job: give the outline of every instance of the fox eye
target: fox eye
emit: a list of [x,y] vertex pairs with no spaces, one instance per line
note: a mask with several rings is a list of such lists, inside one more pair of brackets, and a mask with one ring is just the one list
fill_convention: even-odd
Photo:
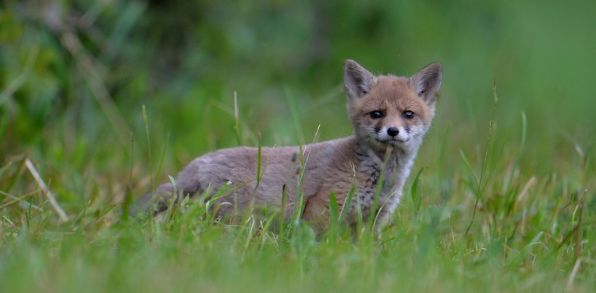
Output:
[[407,110],[403,112],[402,115],[405,119],[413,119],[415,115],[415,113],[409,110]]
[[379,119],[383,117],[384,115],[382,111],[378,110],[374,111],[373,111],[369,113],[369,116],[373,119]]

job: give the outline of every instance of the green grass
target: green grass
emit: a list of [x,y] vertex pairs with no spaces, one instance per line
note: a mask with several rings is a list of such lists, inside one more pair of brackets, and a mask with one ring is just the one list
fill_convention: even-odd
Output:
[[[410,2],[382,1],[350,5],[341,2],[291,1],[256,7],[216,2],[171,1],[171,6],[154,6],[140,1],[104,3],[79,0],[61,2],[63,13],[93,21],[91,27],[76,29],[82,51],[65,46],[62,32],[54,30],[34,13],[43,9],[13,1],[0,8],[0,140],[0,292],[161,291],[327,291],[368,292],[383,291],[594,292],[596,288],[596,121],[594,117],[596,85],[589,70],[596,67],[593,55],[595,29],[590,12],[596,8],[591,1],[578,1],[573,5],[544,2],[539,11],[525,1],[510,3],[487,1],[472,7],[463,1],[450,1],[450,5],[423,1]],[[271,218],[248,218],[236,225],[215,224],[207,204],[194,200],[176,208],[163,220],[134,220],[121,213],[122,208],[173,176],[195,156],[223,147],[289,145],[350,135],[341,85],[341,65],[344,58],[354,58],[373,71],[410,74],[432,60],[444,62],[445,78],[434,124],[425,141],[391,224],[377,236],[365,225],[354,234],[333,220],[329,234],[317,238],[307,225],[295,220],[281,226]],[[37,172],[69,217],[64,223],[31,173]],[[343,211],[334,205],[330,214],[339,219]],[[29,158],[35,171],[24,165]]]
[[[267,220],[249,218],[237,225],[216,224],[200,202],[189,203],[184,209],[177,209],[163,221],[143,220],[121,220],[120,208],[127,200],[115,200],[108,192],[116,191],[136,197],[151,185],[152,172],[143,172],[139,165],[155,163],[160,160],[155,153],[142,163],[131,161],[128,154],[114,154],[107,165],[122,165],[122,173],[93,175],[96,180],[59,175],[66,164],[53,163],[57,175],[49,185],[53,190],[65,190],[79,181],[85,191],[91,193],[86,202],[72,203],[66,208],[72,218],[62,225],[24,165],[23,157],[9,158],[2,168],[3,195],[13,194],[2,202],[0,269],[0,291],[75,291],[85,288],[93,291],[132,290],[163,291],[167,290],[264,291],[344,290],[356,292],[366,290],[378,291],[411,290],[438,291],[592,291],[595,285],[594,254],[594,193],[590,189],[594,182],[587,159],[578,155],[560,168],[545,175],[520,167],[524,162],[524,142],[517,148],[499,147],[499,131],[494,120],[487,136],[480,139],[476,153],[460,150],[457,163],[448,167],[444,174],[437,167],[447,163],[431,159],[446,151],[433,147],[441,144],[436,130],[422,150],[417,167],[391,225],[376,239],[366,226],[354,236],[340,227],[318,239],[305,223],[292,222],[282,229],[271,230]],[[140,128],[138,137],[149,141],[151,120],[144,109],[140,115],[148,128]],[[82,174],[93,174],[94,166],[90,164]],[[519,130],[521,142],[526,139],[526,128]],[[13,192],[21,186],[26,192]]]

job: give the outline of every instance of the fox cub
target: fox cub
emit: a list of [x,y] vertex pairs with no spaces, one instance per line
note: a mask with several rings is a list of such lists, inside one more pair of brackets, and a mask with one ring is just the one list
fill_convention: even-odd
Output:
[[[206,154],[195,159],[180,172],[174,182],[162,184],[155,192],[145,195],[137,205],[136,212],[141,211],[151,212],[155,215],[167,209],[167,204],[182,196],[189,197],[206,192],[216,193],[218,189],[226,186],[227,193],[215,199],[216,216],[222,218],[232,217],[261,208],[282,210],[285,215],[291,215],[298,206],[303,219],[312,225],[316,231],[323,232],[327,227],[331,194],[335,195],[339,208],[344,210],[346,224],[355,224],[361,215],[364,219],[373,213],[376,228],[380,227],[394,211],[400,199],[405,182],[413,165],[416,154],[431,123],[435,110],[436,96],[442,82],[442,66],[438,63],[431,63],[409,78],[383,74],[377,77],[353,60],[346,60],[344,68],[344,86],[348,101],[348,113],[355,133],[348,137],[302,146],[262,148],[243,147],[225,149]],[[257,175],[258,168],[261,174]]]

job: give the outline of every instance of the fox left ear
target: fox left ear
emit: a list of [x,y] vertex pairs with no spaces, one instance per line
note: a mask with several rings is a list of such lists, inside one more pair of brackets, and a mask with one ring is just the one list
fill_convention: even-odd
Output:
[[442,80],[442,65],[439,63],[433,63],[426,66],[413,76],[410,79],[410,84],[415,91],[417,95],[429,104],[433,104],[436,100],[436,96],[441,86]]

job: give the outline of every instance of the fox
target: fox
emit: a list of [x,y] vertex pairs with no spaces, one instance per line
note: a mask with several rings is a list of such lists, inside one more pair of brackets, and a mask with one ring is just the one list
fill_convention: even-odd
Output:
[[275,147],[238,147],[218,150],[195,158],[171,182],[160,185],[156,191],[145,195],[137,204],[133,213],[146,212],[155,216],[168,209],[172,202],[185,198],[193,198],[206,192],[213,194],[225,187],[227,192],[213,200],[217,219],[232,218],[242,213],[252,213],[256,207],[281,211],[285,215],[296,214],[319,234],[328,229],[332,195],[335,202],[345,215],[342,220],[348,225],[354,225],[360,220],[373,215],[375,229],[379,230],[387,223],[400,201],[405,183],[413,166],[418,151],[435,115],[435,106],[442,81],[442,63],[430,63],[410,77],[390,75],[375,75],[350,58],[344,62],[343,75],[344,90],[347,97],[347,111],[354,133],[347,137],[299,146]]

